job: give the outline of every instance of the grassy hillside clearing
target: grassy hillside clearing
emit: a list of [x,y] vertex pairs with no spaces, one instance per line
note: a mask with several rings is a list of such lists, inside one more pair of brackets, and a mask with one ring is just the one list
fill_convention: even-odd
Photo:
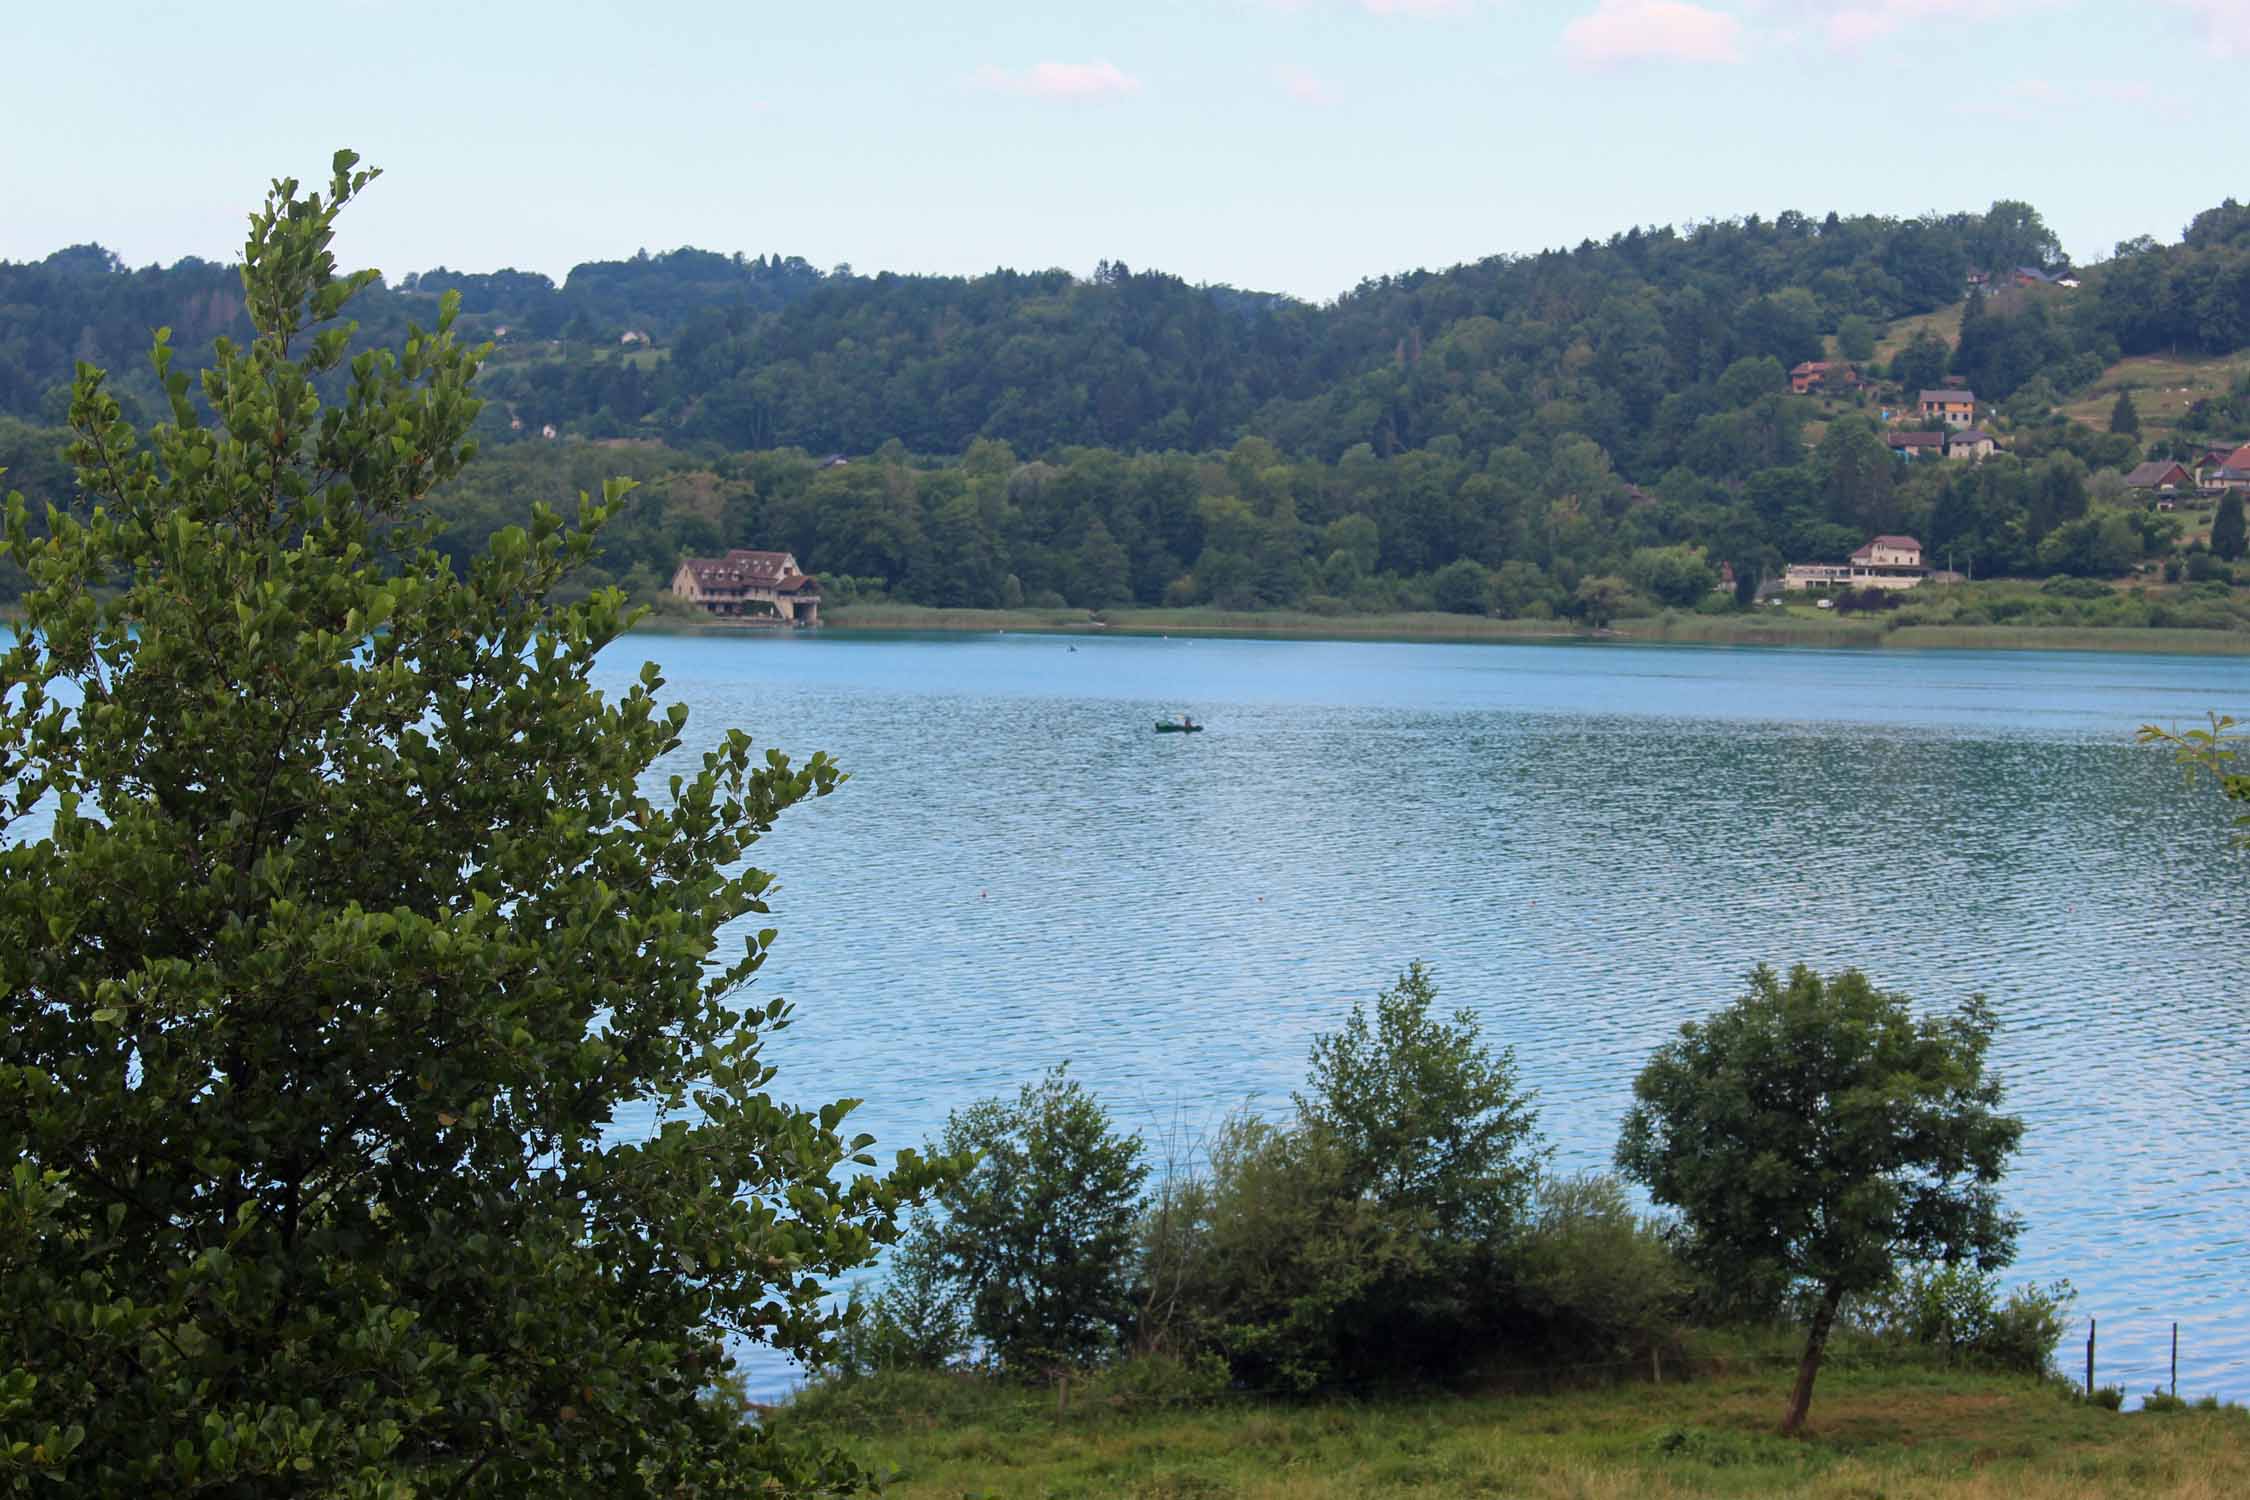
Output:
[[2222,357],[2182,357],[2148,356],[2124,359],[2113,365],[2083,396],[2060,408],[2066,416],[2106,431],[2110,412],[2120,389],[2132,389],[2145,436],[2173,428],[2197,400],[2224,395],[2237,378],[2250,371],[2250,351]]
[[1958,345],[1961,317],[1961,306],[1955,303],[1932,312],[1898,320],[1887,325],[1877,341],[1876,359],[1886,364],[1893,359],[1919,334],[1925,331],[1935,332],[1951,346]]
[[2208,1500],[2250,1492],[2250,1416],[2239,1407],[2118,1414],[2080,1400],[2065,1387],[2013,1377],[1898,1367],[1825,1372],[1804,1436],[1785,1440],[1774,1432],[1786,1382],[1766,1372],[1539,1396],[1505,1395],[1294,1405],[1235,1400],[1200,1409],[1136,1412],[1085,1398],[1061,1414],[1052,1393],[996,1390],[953,1377],[914,1377],[868,1404],[816,1399],[804,1417],[785,1409],[774,1421],[784,1434],[808,1415],[849,1432],[857,1457],[890,1476],[883,1492],[894,1500],[1071,1500],[1075,1497],[1204,1497],[1208,1500],[1359,1500],[1363,1497],[1507,1496],[1583,1500],[1645,1496],[1810,1497],[1826,1500],[1921,1496],[1966,1500],[2140,1496]]

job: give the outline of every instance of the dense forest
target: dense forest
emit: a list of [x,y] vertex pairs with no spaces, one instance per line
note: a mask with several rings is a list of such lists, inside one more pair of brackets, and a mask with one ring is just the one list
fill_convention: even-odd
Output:
[[[822,271],[799,259],[684,250],[576,267],[561,285],[537,273],[431,270],[372,288],[353,305],[367,338],[395,339],[456,292],[466,328],[493,343],[480,435],[494,458],[442,499],[463,554],[530,504],[626,471],[648,482],[603,553],[607,577],[653,593],[681,554],[743,545],[788,546],[842,595],[947,605],[1155,603],[1599,614],[1628,603],[1688,606],[1707,599],[1726,564],[1748,593],[1785,560],[1837,559],[1875,531],[1907,531],[1974,574],[2114,576],[2163,559],[2208,578],[2226,559],[2176,557],[2180,522],[2129,503],[2117,471],[2192,441],[2250,437],[2250,383],[2195,407],[2162,445],[2065,419],[2057,409],[2124,354],[2225,354],[2250,343],[2250,208],[2231,201],[2197,216],[2175,245],[2139,239],[2059,285],[1971,287],[1973,273],[2066,270],[2058,241],[2028,204],[1913,219],[1795,215],[1628,231],[1601,243],[1367,281],[1324,306],[1103,263],[1085,277],[1058,270],[952,278]],[[0,461],[28,494],[67,501],[68,479],[54,457],[73,362],[104,364],[130,406],[158,410],[145,356],[150,329],[168,324],[185,369],[245,329],[237,271],[205,260],[132,271],[97,246],[0,267]],[[1978,465],[1899,462],[1880,435],[1887,404],[1951,378],[1974,389],[2007,451]],[[1846,393],[1791,394],[1790,366],[1840,356],[1874,379]],[[1927,329],[1877,355],[1890,324],[1961,308],[1957,340]]]

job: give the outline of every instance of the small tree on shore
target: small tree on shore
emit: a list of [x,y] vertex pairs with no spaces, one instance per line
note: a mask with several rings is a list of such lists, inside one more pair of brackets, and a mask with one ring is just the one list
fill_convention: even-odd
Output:
[[[1053,1363],[1078,1364],[1115,1351],[1135,1317],[1133,1246],[1141,1209],[1140,1190],[1149,1173],[1139,1138],[1116,1131],[1101,1103],[1058,1066],[1038,1083],[1023,1086],[1014,1100],[988,1098],[950,1116],[941,1139],[946,1158],[976,1163],[938,1195],[934,1212],[918,1217],[897,1258],[892,1289],[923,1304],[908,1317],[908,1304],[895,1300],[877,1311],[907,1333],[956,1324],[998,1365],[1021,1372]],[[918,1362],[927,1363],[940,1346],[924,1335]]]
[[1825,978],[1799,965],[1785,979],[1763,966],[1751,973],[1748,994],[1659,1049],[1638,1077],[1615,1158],[1624,1173],[1683,1216],[1696,1252],[1718,1276],[1755,1282],[1780,1277],[1806,1288],[1814,1298],[1807,1339],[1781,1431],[1794,1434],[1803,1422],[1830,1331],[1844,1297],[1885,1289],[1906,1263],[1968,1261],[1987,1271],[2009,1262],[2020,1224],[2001,1210],[1996,1186],[2022,1133],[2021,1120],[1999,1113],[2003,1088],[1983,1067],[1996,1022],[1980,996],[1952,1015],[1916,1020],[1905,995],[1881,991],[1856,970]]
[[0,1005],[0,1470],[59,1495],[415,1496],[807,1494],[856,1484],[857,1470],[832,1455],[792,1456],[709,1394],[728,1379],[730,1338],[822,1358],[840,1327],[823,1286],[893,1237],[896,1210],[939,1175],[908,1152],[890,1175],[849,1174],[871,1142],[838,1134],[850,1100],[807,1112],[771,1099],[760,1045],[788,1008],[739,1000],[775,935],[738,925],[765,912],[769,879],[743,858],[781,812],[838,784],[825,755],[797,765],[730,729],[687,751],[685,708],[659,706],[656,666],[614,695],[591,686],[596,658],[632,621],[617,591],[553,602],[627,488],[611,484],[572,527],[543,505],[460,573],[437,548],[421,502],[470,460],[479,351],[455,338],[456,293],[399,349],[352,353],[343,309],[376,273],[338,274],[330,247],[336,215],[374,177],[341,152],[325,197],[281,180],[251,222],[241,276],[255,341],[220,345],[198,393],[155,347],[170,420],[142,434],[125,422],[101,372],[81,364],[73,393],[74,460],[91,515],[49,510],[43,535],[11,494],[1,552],[30,577],[19,640],[0,657]]

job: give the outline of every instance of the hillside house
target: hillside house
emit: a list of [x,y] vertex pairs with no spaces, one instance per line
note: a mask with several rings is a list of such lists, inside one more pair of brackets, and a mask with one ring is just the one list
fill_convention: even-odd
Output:
[[1905,535],[1878,535],[1853,553],[1845,565],[1819,564],[1790,564],[1784,572],[1783,587],[1790,590],[1813,590],[1874,588],[1895,590],[1916,587],[1928,574],[1922,563],[1922,548],[1918,540]]
[[717,617],[734,618],[770,615],[782,623],[800,627],[817,626],[821,589],[817,579],[803,573],[792,553],[734,548],[720,558],[684,558],[670,586],[673,594]]
[[1807,361],[1793,367],[1789,373],[1792,393],[1800,395],[1823,391],[1855,389],[1863,383],[1854,366],[1845,361]]
[[1945,450],[1945,434],[1939,431],[1893,431],[1884,433],[1886,445],[1895,456],[1909,462],[1941,456]]
[[2173,460],[2151,460],[2138,465],[2125,475],[2125,485],[2131,489],[2167,494],[2181,490],[2192,490],[2196,487],[2194,475],[2185,465]]
[[1971,428],[1975,420],[1976,399],[1974,393],[1966,389],[1925,389],[1919,394],[1918,409],[1925,418],[1938,420],[1951,429]]
[[1989,457],[1996,451],[1997,445],[1991,434],[1973,426],[1951,435],[1945,446],[1945,455],[1948,459],[1973,462]]
[[2200,456],[2196,466],[2202,487],[2209,489],[2243,488],[2242,476],[2250,471],[2250,442],[2237,447],[2208,449]]

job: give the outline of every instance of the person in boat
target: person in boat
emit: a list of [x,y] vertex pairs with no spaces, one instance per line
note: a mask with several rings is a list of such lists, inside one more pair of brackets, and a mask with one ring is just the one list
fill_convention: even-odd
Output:
[[1190,715],[1183,711],[1180,717],[1180,725],[1183,731],[1192,731],[1197,727]]

